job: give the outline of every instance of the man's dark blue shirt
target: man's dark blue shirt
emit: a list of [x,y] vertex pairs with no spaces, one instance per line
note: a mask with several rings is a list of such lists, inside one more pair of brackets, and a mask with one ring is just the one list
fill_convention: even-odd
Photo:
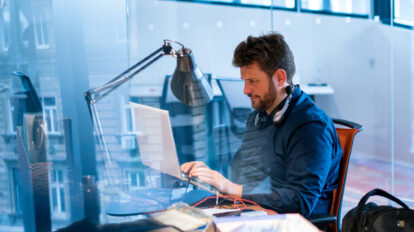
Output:
[[[274,112],[282,108],[286,100],[282,101],[276,109],[269,116],[262,112],[254,111],[250,114],[246,124],[246,130],[241,147],[235,155],[232,162],[232,179],[235,183],[243,185],[243,198],[254,201],[264,206],[275,210],[280,213],[288,213],[295,212],[300,213],[306,217],[315,213],[328,213],[333,191],[337,186],[340,161],[342,156],[342,150],[332,121],[319,107],[315,105],[311,98],[297,87],[292,93],[292,97],[281,121],[275,125],[272,120]],[[259,121],[255,123],[257,114],[261,116]]]

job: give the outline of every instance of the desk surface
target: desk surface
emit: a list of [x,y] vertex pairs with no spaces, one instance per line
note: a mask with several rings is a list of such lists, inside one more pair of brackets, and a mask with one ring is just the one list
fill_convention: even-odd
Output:
[[316,86],[302,85],[304,86],[300,86],[303,91],[309,95],[330,95],[334,94],[334,89],[330,86],[329,85],[323,86]]

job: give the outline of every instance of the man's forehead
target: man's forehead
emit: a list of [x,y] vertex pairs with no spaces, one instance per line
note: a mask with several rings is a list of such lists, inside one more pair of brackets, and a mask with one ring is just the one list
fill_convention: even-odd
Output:
[[240,70],[241,78],[242,80],[251,79],[263,78],[267,77],[267,74],[261,70],[258,66],[254,67],[250,66],[242,66],[241,68],[240,66]]

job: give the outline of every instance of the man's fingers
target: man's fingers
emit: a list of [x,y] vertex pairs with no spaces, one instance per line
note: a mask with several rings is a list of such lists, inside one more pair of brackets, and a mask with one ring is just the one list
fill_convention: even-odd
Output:
[[188,173],[193,167],[194,165],[195,167],[195,162],[188,162],[181,165],[181,171],[185,173]]
[[191,177],[195,177],[206,176],[213,176],[211,177],[215,176],[211,173],[206,171],[198,171],[196,172],[192,172],[188,175]]
[[207,167],[207,165],[203,162],[199,161],[195,161],[195,166],[193,167]]
[[190,178],[192,176],[209,175],[214,175],[214,171],[207,167],[195,167],[193,168],[192,168],[189,174]]
[[196,167],[206,167],[206,164],[202,162],[198,161],[191,161],[193,162],[188,162],[181,165],[181,171],[185,173],[187,173]]

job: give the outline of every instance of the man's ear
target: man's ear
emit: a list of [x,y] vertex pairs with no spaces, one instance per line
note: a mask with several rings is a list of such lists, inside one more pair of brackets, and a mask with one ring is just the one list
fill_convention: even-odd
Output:
[[287,78],[287,75],[285,70],[283,69],[277,69],[274,73],[272,77],[274,83],[277,83],[277,86],[280,87],[284,86],[286,82]]

